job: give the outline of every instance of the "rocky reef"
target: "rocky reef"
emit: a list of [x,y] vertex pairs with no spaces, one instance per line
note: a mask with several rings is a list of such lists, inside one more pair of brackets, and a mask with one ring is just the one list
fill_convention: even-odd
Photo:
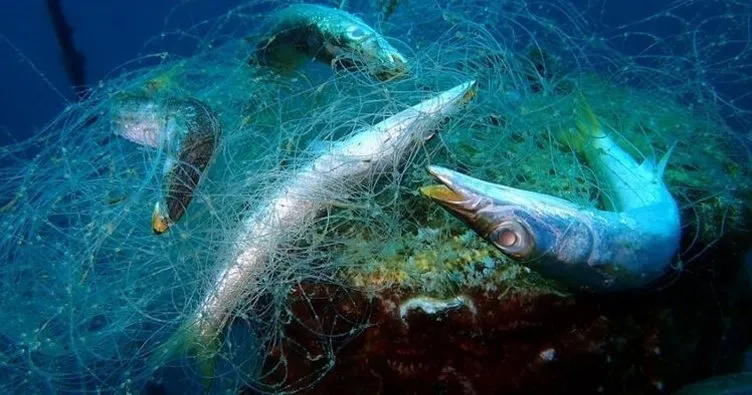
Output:
[[[681,204],[685,226],[682,254],[675,271],[661,283],[639,295],[578,295],[509,260],[455,220],[412,193],[406,193],[403,233],[386,241],[365,231],[348,241],[342,254],[351,262],[340,271],[341,284],[305,283],[291,293],[290,315],[298,318],[285,329],[288,337],[272,353],[269,381],[283,380],[278,362],[284,361],[285,382],[317,381],[315,372],[328,371],[307,393],[349,392],[353,393],[542,394],[573,393],[664,394],[700,377],[737,370],[744,344],[749,343],[748,277],[739,275],[740,245],[749,242],[749,172],[728,136],[714,136],[718,120],[644,92],[614,88],[594,77],[578,78],[578,89],[593,99],[595,113],[602,114],[632,155],[649,158],[678,144],[666,174],[667,183]],[[568,147],[553,143],[553,136],[574,125],[572,87],[534,96],[516,105],[520,112],[490,117],[483,101],[467,122],[472,125],[463,136],[446,136],[448,148],[440,159],[493,181],[502,181],[590,205],[599,205],[598,182]],[[423,169],[414,169],[408,178],[408,190],[428,182]],[[492,144],[500,139],[513,143]],[[305,359],[296,353],[305,350]]]

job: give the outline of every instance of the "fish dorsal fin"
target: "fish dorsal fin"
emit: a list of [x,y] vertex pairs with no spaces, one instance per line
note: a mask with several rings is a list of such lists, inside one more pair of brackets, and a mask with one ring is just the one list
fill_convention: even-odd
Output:
[[655,168],[657,178],[662,180],[669,159],[673,152],[676,146],[676,140],[671,145],[668,150],[661,159],[657,165],[656,170]]
[[329,149],[329,145],[328,145],[323,141],[319,140],[315,140],[311,142],[311,143],[308,147],[308,151],[312,154],[318,156],[324,153]]
[[656,164],[656,160],[654,154],[649,154],[651,155],[647,156],[639,166],[640,170],[645,173],[648,174],[655,174]]
[[662,158],[656,163],[655,155],[650,154],[640,165],[640,170],[646,174],[650,175],[657,181],[662,181],[668,161],[676,145],[675,141],[669,148]]

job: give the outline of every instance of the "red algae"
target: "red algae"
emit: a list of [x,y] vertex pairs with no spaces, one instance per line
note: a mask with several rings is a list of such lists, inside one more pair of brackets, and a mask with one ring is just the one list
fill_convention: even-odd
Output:
[[[709,355],[715,355],[715,368],[719,367],[721,343],[706,340],[718,336],[718,323],[701,317],[712,316],[722,301],[709,299],[707,283],[695,277],[665,291],[630,299],[561,296],[541,290],[519,290],[507,292],[468,291],[464,293],[475,309],[465,306],[430,314],[418,309],[411,310],[401,319],[399,305],[414,296],[394,288],[370,295],[338,286],[308,283],[301,286],[292,293],[291,313],[299,319],[286,327],[286,336],[266,364],[273,367],[284,356],[286,369],[269,370],[268,382],[305,382],[322,369],[332,369],[304,393],[314,394],[347,393],[370,394],[490,394],[545,394],[576,393],[657,394],[685,383],[689,378],[708,373]],[[686,294],[694,291],[694,299]],[[329,365],[334,354],[337,360]]]

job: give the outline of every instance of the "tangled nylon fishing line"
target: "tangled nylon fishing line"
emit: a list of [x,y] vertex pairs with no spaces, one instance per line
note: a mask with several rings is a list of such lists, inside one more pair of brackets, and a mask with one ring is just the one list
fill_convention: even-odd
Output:
[[[366,70],[311,61],[283,74],[248,62],[264,36],[264,21],[284,6],[264,0],[247,2],[219,17],[198,22],[193,26],[171,26],[191,4],[178,5],[166,22],[165,31],[145,44],[142,56],[117,69],[93,88],[85,101],[71,105],[34,137],[0,148],[0,312],[0,388],[7,393],[136,393],[145,385],[166,385],[177,376],[196,389],[209,382],[215,390],[248,388],[273,393],[310,389],[336,364],[338,349],[370,326],[368,306],[353,301],[354,314],[330,309],[301,311],[290,308],[290,299],[307,300],[304,284],[334,284],[342,297],[392,287],[411,287],[433,294],[451,292],[469,283],[490,281],[455,265],[452,273],[426,270],[419,255],[467,232],[458,222],[417,194],[417,188],[430,182],[424,166],[436,162],[476,177],[599,207],[607,199],[592,170],[561,137],[575,124],[578,104],[583,96],[622,147],[638,159],[661,156],[676,142],[665,180],[682,207],[685,240],[681,259],[689,261],[726,233],[744,231],[751,198],[749,138],[737,130],[750,130],[749,98],[727,88],[751,82],[752,60],[748,35],[751,11],[748,3],[727,1],[719,8],[698,0],[677,1],[643,19],[610,28],[596,18],[610,6],[608,1],[589,2],[586,10],[566,1],[509,1],[481,4],[464,1],[360,0],[342,2],[345,10],[362,18],[406,57],[410,73],[382,82]],[[477,99],[442,125],[434,139],[361,182],[337,181],[325,193],[312,189],[306,199],[324,208],[324,214],[305,218],[305,226],[281,236],[267,253],[264,266],[245,287],[217,344],[182,345],[167,357],[162,354],[190,320],[216,282],[218,270],[234,258],[242,224],[315,158],[363,129],[472,78],[478,82]],[[209,108],[221,130],[206,169],[189,168],[202,174],[184,211],[161,235],[153,234],[154,206],[163,198],[165,168],[175,153],[162,143],[150,148],[120,135],[126,118],[143,123],[144,112],[163,128],[184,126],[185,116],[167,109],[169,100],[194,100]],[[294,344],[286,332],[292,327],[315,334],[318,344]],[[312,365],[308,376],[291,376],[289,366],[304,363]],[[123,96],[143,98],[144,106],[128,107]],[[170,52],[175,47],[190,48],[190,56]],[[643,48],[637,53],[623,53],[627,44]],[[655,31],[657,25],[671,25],[671,34]],[[460,259],[448,252],[435,261]],[[475,240],[463,245],[489,249]],[[209,354],[214,362],[209,366],[201,360]]]

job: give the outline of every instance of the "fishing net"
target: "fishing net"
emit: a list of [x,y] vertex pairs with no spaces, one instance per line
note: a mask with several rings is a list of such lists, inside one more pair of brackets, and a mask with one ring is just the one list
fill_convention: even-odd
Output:
[[[378,81],[365,73],[312,62],[284,75],[249,62],[269,15],[282,6],[270,1],[250,2],[213,19],[167,30],[144,46],[147,54],[117,70],[93,89],[85,101],[70,106],[44,129],[27,140],[3,147],[0,153],[0,312],[0,388],[9,393],[134,393],[156,387],[221,391],[248,388],[263,392],[292,392],[311,388],[335,365],[338,348],[370,326],[368,306],[353,302],[353,311],[291,309],[290,299],[307,301],[302,283],[331,284],[344,296],[393,287],[436,297],[450,296],[467,287],[556,287],[505,258],[416,191],[430,181],[424,166],[435,162],[481,179],[557,196],[587,205],[600,206],[605,198],[589,166],[558,137],[574,125],[578,101],[585,97],[595,114],[611,126],[618,143],[638,160],[662,156],[676,142],[665,180],[682,207],[684,240],[681,256],[685,264],[725,235],[746,232],[751,198],[748,97],[732,88],[749,83],[752,67],[749,44],[750,5],[745,2],[678,1],[639,20],[611,28],[586,15],[604,16],[609,2],[572,3],[508,1],[484,4],[456,1],[428,2],[388,0],[329,4],[360,16],[406,56],[411,73],[390,81]],[[438,93],[472,79],[478,81],[478,97],[441,127],[436,137],[393,166],[320,202],[328,210],[301,233],[293,233],[271,252],[264,270],[247,285],[249,292],[233,313],[234,322],[226,327],[209,370],[191,352],[175,352],[171,358],[155,358],[192,315],[212,285],[218,270],[233,259],[233,247],[243,221],[299,169],[336,142]],[[208,108],[220,127],[213,153],[181,217],[159,236],[152,229],[153,210],[164,194],[166,162],[173,153],[167,145],[142,146],[117,133],[128,121],[160,123],[181,117],[168,104],[193,100]],[[288,341],[291,322],[321,339],[316,348]],[[303,362],[312,367],[306,376],[290,375],[288,367]],[[640,53],[623,53],[627,43],[641,47]],[[176,15],[191,7],[185,3],[174,10]]]

